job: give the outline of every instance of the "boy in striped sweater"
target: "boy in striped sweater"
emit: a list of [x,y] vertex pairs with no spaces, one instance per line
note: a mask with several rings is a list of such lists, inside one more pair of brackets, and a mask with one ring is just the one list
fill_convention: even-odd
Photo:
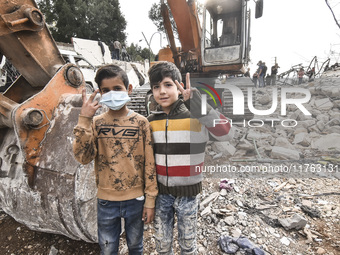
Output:
[[[202,169],[204,161],[206,143],[211,139],[222,141],[231,139],[232,135],[230,123],[214,126],[214,119],[227,119],[207,104],[207,115],[201,115],[201,97],[198,91],[190,88],[190,75],[186,74],[186,90],[181,80],[181,74],[173,63],[164,61],[153,65],[148,72],[150,83],[154,98],[158,104],[159,109],[148,117],[152,130],[159,194],[156,200],[155,213],[155,227],[156,249],[159,254],[173,254],[172,244],[173,239],[174,216],[176,212],[178,223],[178,239],[182,254],[197,254],[196,235],[196,227],[199,202],[199,194],[202,189]],[[182,93],[182,99],[178,98]]]

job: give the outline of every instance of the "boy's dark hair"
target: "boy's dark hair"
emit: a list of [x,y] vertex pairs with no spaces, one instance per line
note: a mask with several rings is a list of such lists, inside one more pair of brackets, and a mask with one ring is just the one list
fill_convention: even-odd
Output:
[[125,86],[126,90],[127,89],[129,84],[129,80],[127,75],[125,71],[118,66],[116,65],[111,64],[100,67],[97,71],[95,77],[95,81],[100,89],[101,85],[103,79],[113,78],[116,77],[120,78],[123,82]]
[[148,74],[150,82],[151,88],[155,85],[159,84],[165,77],[169,77],[170,78],[174,81],[176,80],[181,83],[182,79],[181,74],[176,65],[170,62],[165,61],[161,61],[155,64],[149,69]]

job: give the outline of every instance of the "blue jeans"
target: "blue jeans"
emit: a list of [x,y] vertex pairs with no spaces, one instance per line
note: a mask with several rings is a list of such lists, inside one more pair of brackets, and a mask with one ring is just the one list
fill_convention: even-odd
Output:
[[264,76],[259,76],[258,80],[259,82],[259,87],[265,87],[264,82]]
[[97,208],[98,240],[101,250],[101,255],[109,255],[118,254],[119,241],[121,230],[121,218],[124,218],[127,243],[130,255],[143,254],[143,231],[144,223],[142,219],[144,200],[139,200],[135,199],[124,201],[110,201],[98,199]]
[[160,254],[173,254],[173,250],[172,246],[173,240],[174,216],[175,212],[177,216],[178,239],[181,250],[181,254],[197,254],[196,234],[197,216],[199,201],[199,196],[187,197],[175,197],[171,195],[163,194],[159,194],[156,200],[155,215],[154,225],[155,231],[156,250]]

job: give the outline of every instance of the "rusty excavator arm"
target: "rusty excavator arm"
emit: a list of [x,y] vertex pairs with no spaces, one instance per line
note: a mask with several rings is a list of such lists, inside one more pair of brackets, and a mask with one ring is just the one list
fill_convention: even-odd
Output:
[[96,241],[96,216],[92,213],[95,209],[95,187],[93,179],[93,165],[82,166],[74,159],[72,151],[72,131],[77,122],[81,104],[81,92],[85,84],[83,76],[78,67],[72,64],[66,64],[57,47],[45,23],[44,17],[33,0],[0,0],[0,51],[15,67],[21,75],[0,97],[0,208],[20,222],[35,230],[62,234],[75,239],[82,239],[88,241]]

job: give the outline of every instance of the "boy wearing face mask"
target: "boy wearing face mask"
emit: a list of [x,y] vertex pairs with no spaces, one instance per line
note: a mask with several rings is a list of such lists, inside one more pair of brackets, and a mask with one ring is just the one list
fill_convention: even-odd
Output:
[[[119,238],[121,230],[121,218],[124,218],[127,243],[130,254],[143,254],[143,225],[152,221],[154,217],[155,198],[158,192],[157,187],[155,167],[151,138],[150,125],[146,118],[128,109],[126,103],[131,100],[128,95],[132,92],[132,87],[125,72],[119,67],[115,65],[106,65],[97,70],[95,80],[99,88],[87,100],[85,88],[82,93],[83,103],[79,117],[78,123],[74,129],[75,139],[73,143],[73,151],[76,158],[81,164],[87,164],[95,159],[95,172],[97,188],[97,207],[98,241],[101,248],[101,254],[118,254]],[[94,117],[95,113],[101,107],[100,103],[109,107],[108,111]],[[102,95],[100,102],[94,100],[98,92]]]

